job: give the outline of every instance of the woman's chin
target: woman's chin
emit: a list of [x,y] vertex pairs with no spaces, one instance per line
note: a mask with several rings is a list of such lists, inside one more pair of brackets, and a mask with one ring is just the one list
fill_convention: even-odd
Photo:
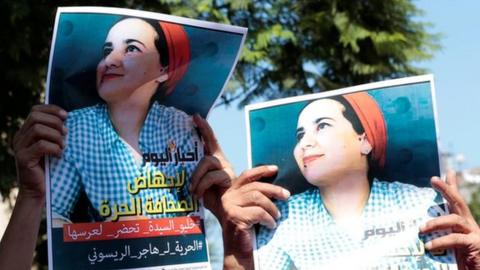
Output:
[[323,175],[319,174],[306,173],[304,176],[308,183],[309,183],[312,185],[319,187],[325,185],[327,181]]
[[98,89],[98,93],[101,99],[107,103],[111,103],[115,102],[118,97],[119,93],[118,89],[114,89],[109,87],[102,87]]

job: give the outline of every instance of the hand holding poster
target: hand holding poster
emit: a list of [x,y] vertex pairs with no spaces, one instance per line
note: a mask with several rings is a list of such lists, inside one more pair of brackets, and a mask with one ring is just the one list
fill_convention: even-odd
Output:
[[255,249],[255,266],[260,269],[457,269],[453,251],[428,252],[423,245],[427,242],[448,232],[419,233],[419,226],[432,218],[446,214],[447,210],[440,195],[428,185],[430,177],[440,174],[433,92],[433,81],[431,76],[421,76],[353,87],[330,92],[290,98],[248,106],[246,111],[249,141],[249,164],[253,167],[264,164],[276,164],[279,169],[277,177],[270,181],[284,187],[293,194],[288,200],[274,202],[280,213],[276,228],[259,227],[256,234]]
[[118,269],[160,266],[164,268],[191,267],[198,269],[210,269],[203,219],[202,203],[192,197],[188,189],[193,171],[203,155],[203,144],[194,126],[191,115],[196,114],[206,116],[223,89],[232,72],[246,33],[247,29],[146,12],[109,8],[60,8],[57,14],[47,82],[47,103],[57,105],[69,111],[65,124],[68,130],[62,155],[58,157],[51,156],[47,165],[47,202],[50,269]]

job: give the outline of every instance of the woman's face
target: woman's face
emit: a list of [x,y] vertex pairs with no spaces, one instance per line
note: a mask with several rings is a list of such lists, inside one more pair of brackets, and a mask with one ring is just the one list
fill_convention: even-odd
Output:
[[297,143],[294,149],[294,156],[298,166],[302,173],[309,183],[318,187],[327,185],[334,182],[343,177],[361,172],[364,173],[368,170],[366,155],[371,150],[371,146],[366,139],[364,134],[360,135],[356,133],[351,124],[343,115],[344,107],[341,103],[331,99],[322,99],[313,102],[306,106],[301,113],[298,119],[297,130]]
[[105,41],[103,49],[103,57],[97,67],[97,89],[100,97],[108,103],[113,102],[125,101],[138,89],[142,87],[154,92],[157,86],[160,81],[155,79],[166,79],[165,73],[162,69],[159,60],[159,55],[154,42],[158,35],[153,27],[144,21],[140,19],[131,18],[120,21],[111,28]]

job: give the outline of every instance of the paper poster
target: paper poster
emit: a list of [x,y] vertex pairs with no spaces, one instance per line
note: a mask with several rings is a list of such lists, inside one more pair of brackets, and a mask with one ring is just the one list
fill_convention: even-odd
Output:
[[249,106],[246,109],[249,162],[250,167],[267,164],[277,165],[279,169],[277,176],[264,180],[285,187],[293,195],[286,201],[274,201],[281,215],[274,230],[260,225],[256,230],[254,245],[255,267],[259,269],[457,269],[453,251],[428,252],[423,245],[430,240],[448,233],[420,234],[418,228],[429,219],[447,213],[443,197],[430,187],[430,177],[441,175],[437,139],[436,112],[432,76],[427,75],[362,85],[328,92],[282,99]]
[[174,269],[210,269],[204,224],[202,203],[191,196],[188,189],[192,174],[198,162],[203,156],[203,145],[191,116],[197,113],[205,118],[225,86],[233,70],[246,34],[247,29],[149,12],[112,8],[75,7],[58,9],[55,24],[48,73],[46,103],[58,105],[67,111],[65,144],[61,158],[50,156],[46,164],[49,253],[49,269],[147,269],[151,268]]

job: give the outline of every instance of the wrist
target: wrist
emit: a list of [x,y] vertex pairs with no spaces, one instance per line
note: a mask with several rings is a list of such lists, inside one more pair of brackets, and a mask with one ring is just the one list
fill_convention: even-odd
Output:
[[20,187],[19,190],[16,200],[16,203],[30,203],[34,206],[39,206],[37,207],[43,208],[45,201],[45,193],[43,192],[34,191]]
[[229,255],[233,255],[239,259],[251,259],[252,257],[253,251],[251,234],[254,233],[249,229],[240,229],[237,225],[230,221],[222,222],[223,235],[224,251],[225,256]]

